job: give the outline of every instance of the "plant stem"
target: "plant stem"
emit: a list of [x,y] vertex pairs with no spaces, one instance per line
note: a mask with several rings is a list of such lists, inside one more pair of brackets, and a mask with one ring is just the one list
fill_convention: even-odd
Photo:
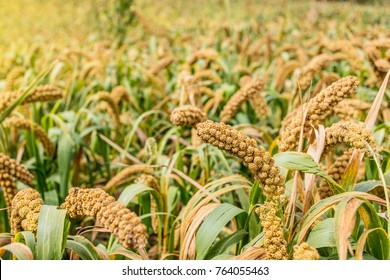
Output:
[[387,212],[387,220],[388,224],[387,231],[388,235],[390,235],[390,207],[389,196],[385,178],[381,168],[380,163],[375,153],[369,145],[367,145],[368,148],[373,157],[378,169],[378,173],[383,185],[385,196]]

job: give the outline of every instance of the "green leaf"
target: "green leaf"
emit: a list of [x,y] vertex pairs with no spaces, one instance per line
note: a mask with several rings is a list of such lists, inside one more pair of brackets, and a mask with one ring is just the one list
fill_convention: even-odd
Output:
[[121,245],[116,245],[116,246],[112,248],[110,252],[108,252],[109,254],[109,256],[120,255],[121,255],[128,258],[132,260],[142,260],[142,257],[139,255],[125,248]]
[[204,259],[210,247],[215,240],[218,235],[225,225],[230,221],[237,215],[244,212],[244,210],[237,207],[228,203],[224,203],[215,208],[207,217],[203,222],[199,229],[195,239],[196,247],[196,259],[199,260]]
[[368,192],[376,188],[377,187],[382,186],[382,182],[380,181],[364,181],[366,182],[361,182],[355,185],[354,190],[355,191]]
[[122,192],[118,199],[118,201],[127,207],[134,197],[146,191],[150,192],[150,193],[153,197],[157,205],[157,207],[158,211],[162,211],[162,199],[160,193],[159,193],[154,189],[141,183],[136,183],[138,184],[132,184],[125,188]]
[[209,250],[205,258],[206,259],[212,259],[217,256],[222,254],[229,250],[231,247],[241,241],[244,237],[248,235],[248,234],[245,230],[241,229],[215,243]]
[[125,146],[125,151],[128,151],[133,140],[133,138],[142,120],[143,120],[147,117],[153,114],[159,114],[163,112],[159,110],[150,110],[140,115],[135,121],[133,125],[133,127],[129,134],[128,133],[127,140]]
[[82,236],[69,236],[67,241],[66,242],[66,248],[73,250],[81,259],[86,260],[101,260],[102,258],[98,252],[95,247],[89,240]]
[[67,196],[70,185],[69,180],[74,156],[75,152],[75,144],[70,135],[64,132],[60,137],[58,145],[57,156],[58,167],[60,178],[60,195],[61,201],[64,201],[66,196]]
[[314,248],[332,247],[336,247],[336,242],[334,237],[335,227],[334,218],[329,218],[322,221],[315,226],[313,228],[308,237],[307,242],[311,246]]
[[15,235],[14,240],[15,242],[19,242],[24,244],[28,246],[34,255],[35,253],[36,241],[33,233],[29,231],[21,231],[23,232],[19,232]]
[[341,193],[345,190],[339,186],[327,173],[320,168],[311,156],[305,153],[297,152],[285,152],[274,155],[275,165],[283,167],[290,170],[296,171],[300,171],[304,173],[314,174],[319,176],[326,180],[330,185],[335,193]]
[[[366,245],[366,249],[369,254],[380,260],[385,260],[389,259],[390,253],[389,249],[390,247],[389,241],[390,242],[388,235],[383,233],[382,231],[372,231],[367,237]],[[382,225],[379,217],[374,207],[367,201],[364,202],[358,210],[360,215],[367,230],[382,228]]]
[[120,202],[126,206],[132,201],[134,197],[143,192],[148,191],[153,191],[153,188],[141,183],[136,183],[138,184],[132,184],[125,188],[122,192],[118,199],[118,202]]
[[45,204],[46,205],[51,205],[58,206],[59,204],[58,194],[56,190],[54,189],[52,190],[51,190],[44,192]]
[[179,188],[174,186],[170,186],[168,190],[168,194],[167,196],[168,200],[167,207],[167,212],[169,213],[173,212],[176,208],[177,204],[180,203],[180,195]]
[[[363,253],[366,242],[369,235],[373,233],[377,233],[378,235],[382,235],[382,238],[380,239],[388,239],[388,237],[386,231],[382,228],[373,228],[375,229],[366,230],[360,237],[357,243],[355,257],[357,260],[368,259],[364,257],[366,256],[364,253]],[[387,242],[387,250],[390,250],[388,243]],[[367,256],[371,256],[371,258],[376,259],[370,255]],[[383,244],[386,246],[386,243]],[[386,248],[384,248],[385,249],[386,251]]]
[[61,260],[65,248],[66,238],[68,234],[69,227],[69,223],[66,218],[66,210],[61,209],[57,209],[55,206],[43,205],[41,209],[38,221],[37,237],[36,258],[40,260]]
[[248,211],[250,207],[250,202],[247,194],[244,189],[239,189],[235,191],[237,195],[241,205],[242,209]]
[[259,200],[262,194],[262,191],[260,187],[259,188],[259,183],[257,180],[253,185],[250,192],[250,205],[251,207],[259,203]]

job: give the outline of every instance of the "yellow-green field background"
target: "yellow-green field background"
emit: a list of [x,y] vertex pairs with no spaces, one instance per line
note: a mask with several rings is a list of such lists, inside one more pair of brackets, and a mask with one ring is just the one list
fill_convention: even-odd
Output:
[[[157,23],[170,29],[197,29],[206,30],[210,27],[223,24],[232,24],[241,22],[255,15],[266,18],[275,17],[275,24],[283,25],[281,18],[287,17],[287,21],[310,20],[307,13],[312,5],[322,5],[324,9],[338,10],[341,17],[353,17],[356,11],[363,11],[371,16],[375,14],[380,22],[390,25],[390,17],[386,17],[390,12],[390,1],[365,1],[369,4],[359,5],[346,1],[328,3],[306,0],[300,1],[274,0],[247,0],[243,1],[223,0],[197,0],[193,1],[165,0],[160,1],[152,0],[133,1],[142,11],[145,16],[152,19]],[[76,42],[81,43],[87,39],[92,40],[98,36],[107,37],[111,36],[103,31],[104,18],[99,26],[96,19],[96,12],[111,8],[113,0],[69,0],[65,1],[59,0],[0,0],[0,42],[2,48],[21,42],[54,42],[71,45]],[[343,24],[342,18],[332,18],[329,20],[338,20],[338,24]]]

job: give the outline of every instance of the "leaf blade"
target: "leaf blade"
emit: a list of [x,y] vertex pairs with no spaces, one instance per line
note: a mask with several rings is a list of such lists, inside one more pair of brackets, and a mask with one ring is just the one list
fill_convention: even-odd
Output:
[[65,248],[66,237],[68,233],[69,228],[69,224],[66,218],[66,210],[61,209],[57,209],[55,206],[43,205],[40,211],[38,222],[36,255],[37,259],[42,260],[59,260],[62,258],[63,252]]

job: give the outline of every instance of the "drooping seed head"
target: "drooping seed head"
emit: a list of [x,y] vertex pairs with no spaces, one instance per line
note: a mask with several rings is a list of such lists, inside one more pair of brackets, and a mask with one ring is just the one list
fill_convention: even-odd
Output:
[[[334,112],[335,106],[345,98],[350,96],[355,91],[359,84],[358,80],[354,77],[348,76],[337,81],[332,84],[312,98],[306,103],[296,109],[286,116],[285,120],[282,123],[282,127],[280,134],[281,138],[279,142],[279,147],[281,151],[294,150],[298,145],[301,129],[303,129],[303,136],[307,137],[312,127],[324,120]],[[302,119],[303,113],[306,109],[306,117],[304,123]]]
[[248,167],[254,176],[254,179],[260,182],[263,189],[264,193],[269,199],[273,199],[277,198],[284,193],[284,177],[279,174],[279,168],[274,165],[274,161],[270,154],[262,147],[257,145],[256,141],[250,138],[243,133],[223,123],[218,123],[208,120],[197,125],[197,134],[203,141],[229,153],[243,160],[244,165]]
[[205,121],[207,118],[206,114],[200,109],[196,107],[189,105],[185,105],[175,109],[171,112],[170,119],[173,124],[177,126],[183,126],[188,125],[193,126],[197,124],[198,123]]
[[19,129],[24,129],[32,132],[37,139],[41,142],[43,147],[46,152],[50,155],[54,154],[55,148],[54,144],[51,142],[48,136],[44,130],[37,124],[30,121],[31,120],[15,117],[11,117],[6,119],[3,123],[4,127],[8,127],[9,128],[18,130]]
[[[353,149],[347,149],[342,155],[338,157],[334,163],[325,169],[327,173],[332,179],[338,183],[340,182],[345,172],[347,166],[352,155],[353,151]],[[327,182],[323,182],[318,188],[318,192],[322,200],[323,199],[331,196],[334,194],[332,189],[330,187]]]
[[304,242],[299,245],[294,245],[294,250],[293,259],[296,260],[319,260],[320,257],[318,252],[315,248],[311,247],[308,243]]
[[281,219],[276,215],[277,209],[277,205],[275,202],[271,202],[267,201],[257,209],[257,213],[259,214],[264,233],[264,246],[266,250],[267,258],[269,260],[287,260],[287,243],[284,236]]
[[123,184],[131,180],[132,176],[132,175],[141,174],[153,174],[153,169],[150,167],[144,164],[136,164],[127,167],[122,170],[113,177],[111,179],[106,185],[103,189],[106,190],[110,190],[108,189],[114,188]]
[[165,57],[164,57],[156,62],[155,64],[150,67],[149,71],[152,75],[156,75],[166,68],[171,64],[174,62],[175,58],[173,55],[169,55]]
[[23,230],[31,231],[35,233],[37,229],[40,210],[43,204],[43,201],[40,197],[39,193],[35,190],[31,188],[27,188],[18,192],[12,200],[11,222],[11,230],[13,234]]
[[0,172],[9,174],[9,176],[19,180],[25,184],[30,185],[34,177],[34,176],[29,172],[21,165],[13,159],[9,158],[8,156],[1,153],[0,154]]
[[264,83],[262,79],[256,79],[251,82],[246,84],[245,84],[243,88],[242,88],[231,97],[224,107],[220,115],[221,122],[226,122],[233,118],[236,113],[240,107],[245,101],[262,92],[264,85]]
[[342,143],[346,143],[350,144],[353,148],[357,149],[362,152],[369,152],[368,145],[376,152],[380,150],[375,141],[375,139],[371,131],[366,128],[365,124],[361,122],[359,123],[350,122],[346,121],[347,122],[339,122],[334,124],[330,127],[325,129],[325,143],[324,154],[330,151],[338,144]]
[[61,208],[66,209],[69,216],[73,218],[76,217],[93,216],[107,229],[116,236],[121,244],[126,248],[141,248],[147,245],[147,239],[146,226],[142,224],[141,220],[135,213],[128,209],[114,198],[101,189],[89,189],[71,188],[65,201],[61,206]]

